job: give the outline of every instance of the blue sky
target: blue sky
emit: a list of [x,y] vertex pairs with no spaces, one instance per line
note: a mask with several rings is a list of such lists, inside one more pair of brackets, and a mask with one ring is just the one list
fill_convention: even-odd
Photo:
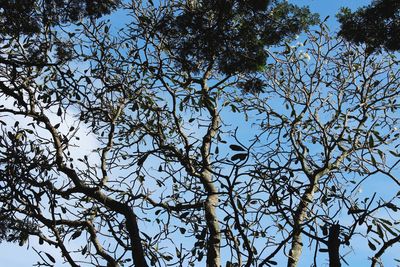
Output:
[[[328,25],[329,25],[332,31],[337,31],[338,25],[335,21],[335,15],[342,5],[353,9],[371,2],[367,0],[334,0],[336,1],[328,0],[290,0],[290,2],[300,5],[306,5],[310,6],[311,10],[320,14],[321,18],[323,18],[329,15]],[[38,259],[37,255],[31,248],[23,247],[19,247],[18,244],[0,243],[0,266],[14,266],[19,267],[32,266]],[[354,255],[357,257],[348,257],[353,258],[350,262],[349,260],[350,266],[366,266],[367,261],[361,261],[362,255]],[[366,243],[362,244],[354,244],[354,246],[358,246],[363,249],[358,250],[368,252],[369,251]],[[56,256],[58,252],[53,248],[51,248],[52,255]],[[309,266],[305,262],[299,266]],[[59,259],[57,266],[61,266]],[[37,242],[32,242],[32,245]],[[277,265],[281,267],[281,264]],[[322,263],[321,266],[325,266]],[[112,18],[114,21],[115,17]],[[59,255],[57,258],[60,259]]]
[[[311,10],[320,14],[322,18],[329,15],[333,18],[334,18],[334,14],[342,7],[348,7],[354,10],[359,7],[362,6],[367,5],[372,2],[369,0],[337,0],[333,1],[325,0],[290,0],[289,2],[299,5],[308,5],[311,9]],[[330,22],[333,23],[333,21]]]

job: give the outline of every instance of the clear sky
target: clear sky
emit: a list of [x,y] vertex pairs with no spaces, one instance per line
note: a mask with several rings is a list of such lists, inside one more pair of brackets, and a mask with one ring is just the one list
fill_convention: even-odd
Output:
[[[346,6],[354,9],[363,5],[369,4],[370,0],[290,0],[289,2],[299,5],[308,5],[311,9],[311,10],[320,14],[321,18],[324,18],[329,15],[330,17],[328,23],[332,31],[337,31],[338,25],[335,21],[335,15],[341,7]],[[38,259],[37,255],[31,248],[32,245],[37,246],[36,242],[31,242],[31,246],[28,250],[26,246],[20,247],[16,244],[10,244],[4,242],[0,244],[0,266],[9,267],[9,266],[18,267],[32,266]],[[61,262],[59,254],[54,248],[50,248],[51,254],[56,258],[58,263],[54,266],[61,266],[60,262]],[[366,262],[357,262],[357,256],[348,264],[355,267],[360,266],[365,266]],[[363,252],[364,246],[366,252],[368,248],[366,244],[352,244],[355,246],[359,246],[363,249],[358,250]],[[112,16],[112,20],[116,20],[115,16]],[[301,266],[309,266],[307,265],[301,264]],[[349,258],[353,258],[352,254]],[[282,266],[280,263],[278,266]],[[321,266],[325,266],[322,263]]]

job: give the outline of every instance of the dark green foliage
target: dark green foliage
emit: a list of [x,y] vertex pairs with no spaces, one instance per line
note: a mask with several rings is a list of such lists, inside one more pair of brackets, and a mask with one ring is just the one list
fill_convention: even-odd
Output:
[[341,27],[339,34],[348,40],[357,44],[366,44],[367,50],[371,52],[383,48],[391,51],[400,50],[400,1],[396,0],[379,0],[373,2],[371,5],[361,8],[354,12],[352,12],[345,7],[338,16]]
[[258,93],[262,93],[263,91],[263,86],[265,86],[265,82],[261,79],[256,77],[251,77],[243,81],[238,83],[238,87],[242,89],[244,92],[249,93],[257,94]]
[[27,219],[24,221],[18,219],[14,217],[12,217],[11,213],[4,210],[0,208],[0,244],[2,241],[13,242],[18,242],[21,247],[28,239],[30,233],[37,233],[37,228],[34,223]]
[[38,32],[40,28],[39,23],[40,18],[38,12],[37,14],[34,10],[35,0],[21,1],[0,0],[0,29],[1,33],[9,34],[18,33],[27,33]]
[[0,242],[6,239],[7,234],[8,230],[7,223],[5,216],[0,216]]
[[120,0],[25,0],[21,1],[15,0],[0,0],[0,33],[10,35],[29,34],[38,33],[44,26],[53,25],[60,23],[74,22],[84,17],[99,17],[104,14],[107,14],[119,4]]
[[283,2],[276,1],[268,7],[269,1],[253,1],[233,0],[229,1],[209,0],[203,0],[190,5],[182,6],[166,15],[161,20],[158,27],[159,32],[163,38],[165,49],[170,51],[179,67],[185,71],[194,72],[207,68],[212,65],[216,67],[217,71],[228,74],[256,72],[262,70],[265,64],[267,55],[266,47],[278,44],[286,38],[292,37],[305,29],[309,25],[317,22],[317,16],[311,14],[307,8],[302,8]]
[[266,9],[270,3],[272,1],[268,0],[253,0],[243,1],[244,0],[240,1],[242,4],[246,4],[250,6],[253,10],[257,10],[262,11]]

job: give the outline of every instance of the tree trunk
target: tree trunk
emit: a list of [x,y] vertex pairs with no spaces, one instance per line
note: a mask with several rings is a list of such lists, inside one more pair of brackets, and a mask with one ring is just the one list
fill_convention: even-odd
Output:
[[210,154],[210,150],[213,138],[216,136],[219,126],[219,115],[216,108],[217,105],[213,105],[209,95],[208,96],[209,89],[206,83],[206,80],[210,73],[206,73],[202,82],[202,93],[204,98],[210,100],[206,103],[206,107],[211,117],[211,121],[207,133],[204,135],[201,150],[203,168],[201,174],[201,181],[207,193],[207,198],[205,204],[205,215],[207,227],[209,235],[207,242],[207,267],[221,267],[220,252],[221,236],[218,219],[216,212],[219,200],[218,191],[212,180],[212,174],[211,169],[212,167]]
[[313,182],[303,195],[301,199],[298,207],[295,214],[294,221],[292,242],[292,246],[289,253],[288,263],[287,266],[290,267],[296,267],[300,258],[302,251],[303,244],[302,241],[302,237],[301,233],[303,228],[302,224],[306,217],[308,204],[312,202],[315,190],[317,189],[317,183],[318,177],[314,177],[314,179],[311,179]]
[[219,224],[216,213],[216,207],[218,203],[218,195],[214,194],[208,196],[205,206],[205,212],[207,227],[209,231],[209,237],[207,241],[207,267],[221,267],[220,252],[220,243],[221,241]]
[[339,236],[340,232],[340,226],[339,224],[335,224],[330,227],[329,234],[328,242],[329,260],[329,266],[332,267],[341,267],[339,250],[340,244]]
[[129,213],[125,215],[126,219],[126,226],[130,236],[131,236],[132,254],[133,261],[136,267],[148,267],[147,263],[145,259],[145,255],[143,249],[139,232],[139,228],[137,224],[137,219],[136,217],[133,213]]

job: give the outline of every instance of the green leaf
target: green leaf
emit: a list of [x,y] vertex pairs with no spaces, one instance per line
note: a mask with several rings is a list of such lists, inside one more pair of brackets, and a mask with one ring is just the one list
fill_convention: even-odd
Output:
[[380,224],[377,224],[377,233],[380,238],[383,239],[384,236],[382,228]]
[[168,255],[163,255],[163,257],[166,261],[170,261],[174,258],[172,256]]
[[381,142],[384,142],[384,139],[380,136],[378,131],[373,131],[373,133],[377,139]]
[[381,224],[381,226],[383,226],[386,230],[388,232],[394,236],[397,236],[398,234],[392,230],[393,229],[385,224]]
[[383,151],[382,151],[378,149],[378,153],[382,161],[384,160],[384,155]]
[[233,144],[229,146],[230,148],[231,149],[235,151],[246,151],[243,147],[236,145]]
[[79,237],[82,233],[83,232],[79,230],[75,232],[71,237],[72,241],[73,240]]
[[243,206],[240,201],[241,200],[237,199],[237,206],[239,210],[243,210]]
[[371,159],[373,166],[376,166],[377,164],[376,160],[371,153]]
[[181,252],[178,250],[179,249],[175,247],[177,257],[180,259],[182,255],[181,256]]
[[375,251],[377,249],[375,245],[370,241],[368,239],[368,245],[371,250]]
[[369,146],[370,148],[374,147],[374,140],[371,134],[369,137]]
[[291,48],[288,43],[285,43],[285,48],[286,48],[284,52],[282,53],[285,54],[290,54],[291,52]]
[[51,262],[55,263],[56,262],[53,256],[52,256],[48,253],[45,252],[46,256],[48,257]]
[[387,207],[395,212],[399,211],[398,210],[398,208],[395,204],[391,203],[386,203],[386,205]]
[[389,150],[390,153],[396,157],[400,157],[400,153],[398,153],[392,150]]
[[28,232],[24,231],[23,230],[20,234],[19,239],[19,246],[23,246],[28,240],[29,236]]
[[388,224],[386,225],[392,226],[393,224],[393,223],[386,219],[380,218],[378,219],[384,224]]
[[239,153],[241,154],[236,154],[231,157],[231,160],[234,161],[238,160],[242,161],[246,159],[247,157],[247,153]]
[[84,255],[86,254],[87,250],[87,245],[84,245],[86,246],[82,249],[81,254]]

